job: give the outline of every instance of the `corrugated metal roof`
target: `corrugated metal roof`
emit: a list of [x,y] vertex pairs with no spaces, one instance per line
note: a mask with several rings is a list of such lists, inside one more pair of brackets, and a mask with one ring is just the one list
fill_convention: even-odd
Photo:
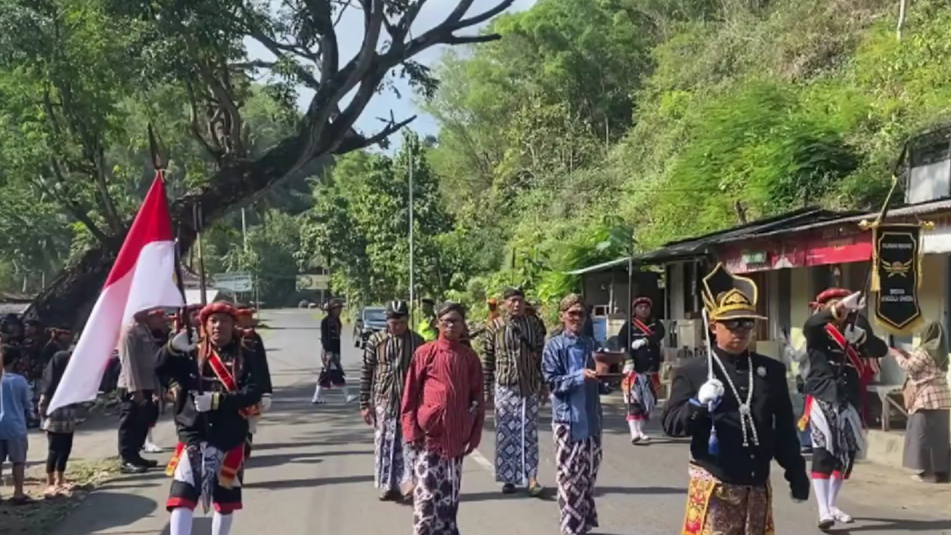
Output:
[[29,307],[30,303],[28,302],[23,302],[11,303],[0,303],[0,315],[12,314],[21,314]]
[[625,265],[629,262],[627,257],[623,257],[618,259],[602,263],[571,271],[565,272],[569,275],[580,275],[592,272],[596,272],[615,267]]
[[[879,212],[864,212],[862,213],[855,213],[842,217],[786,228],[752,234],[743,238],[766,238],[778,235],[811,230],[844,224],[857,224],[863,220],[872,221],[879,216]],[[951,199],[944,199],[888,210],[886,217],[901,217],[925,215],[947,210],[951,210]]]
[[[694,259],[706,255],[711,246],[756,238],[763,238],[843,224],[856,224],[864,219],[872,220],[878,216],[878,212],[842,211],[835,211],[813,208],[804,208],[773,217],[755,221],[744,225],[677,241],[669,242],[660,248],[632,256],[635,264],[645,264]],[[943,199],[889,210],[887,216],[898,217],[924,215],[951,209],[951,199]],[[622,258],[568,272],[572,276],[602,271],[627,264],[628,258]]]
[[[734,240],[755,233],[774,229],[785,228],[805,220],[823,220],[841,217],[844,212],[837,212],[812,207],[795,210],[787,213],[719,231],[667,243],[659,249],[636,254],[632,257],[636,264],[647,264],[697,258],[705,255],[710,245]],[[571,276],[603,271],[626,264],[629,260],[625,257],[611,261],[568,272]]]

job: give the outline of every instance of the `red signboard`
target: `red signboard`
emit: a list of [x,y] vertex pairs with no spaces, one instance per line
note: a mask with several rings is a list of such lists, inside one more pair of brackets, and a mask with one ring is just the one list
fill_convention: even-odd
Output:
[[806,265],[811,266],[867,261],[871,259],[872,248],[870,232],[828,239],[817,239],[810,242],[806,255]]
[[842,233],[838,228],[822,234],[782,236],[776,236],[776,240],[771,242],[756,242],[740,247],[725,247],[719,256],[731,273],[746,273],[760,271],[865,261],[870,261],[872,248],[870,233],[857,230]]

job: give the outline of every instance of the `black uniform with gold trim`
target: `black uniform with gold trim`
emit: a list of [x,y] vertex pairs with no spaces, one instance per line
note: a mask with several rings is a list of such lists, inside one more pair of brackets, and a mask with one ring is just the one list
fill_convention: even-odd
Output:
[[[690,484],[685,524],[682,533],[692,535],[716,532],[764,535],[773,533],[772,500],[769,478],[771,461],[775,458],[781,466],[795,498],[807,499],[810,485],[798,442],[794,415],[783,363],[748,350],[738,354],[731,354],[717,346],[712,376],[723,384],[724,393],[712,410],[698,401],[699,391],[710,379],[708,358],[695,359],[676,369],[663,416],[664,431],[670,436],[687,436],[691,437]],[[757,288],[752,280],[733,276],[720,265],[704,280],[704,299],[711,322],[725,324],[728,329],[752,329],[757,319],[764,319],[756,313]]]

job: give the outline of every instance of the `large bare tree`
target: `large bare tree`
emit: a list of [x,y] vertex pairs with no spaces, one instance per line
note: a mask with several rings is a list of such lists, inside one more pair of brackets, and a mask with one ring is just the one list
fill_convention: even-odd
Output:
[[[172,203],[173,218],[178,227],[183,248],[187,248],[196,240],[195,207],[200,207],[200,226],[210,224],[236,207],[255,198],[281,180],[311,168],[330,157],[381,143],[416,117],[387,118],[375,132],[359,132],[354,126],[372,99],[398,76],[423,93],[431,92],[436,84],[427,67],[412,59],[432,46],[480,43],[500,38],[496,35],[471,30],[506,10],[515,0],[483,0],[477,8],[474,0],[454,0],[446,17],[428,29],[414,26],[422,10],[450,3],[443,0],[101,0],[112,15],[127,19],[145,59],[142,79],[181,85],[191,111],[188,129],[216,164],[216,172],[206,184],[187,192]],[[108,227],[119,232],[100,229],[95,221],[86,222],[96,240],[39,295],[33,310],[50,323],[69,322],[95,299],[122,241],[128,221],[117,222],[118,215],[112,209],[105,214]],[[314,93],[292,133],[255,158],[249,152],[249,130],[242,119],[242,106],[252,80],[264,81],[273,92],[292,99],[300,86]],[[341,21],[351,16],[362,20],[362,35],[340,35]],[[272,60],[249,59],[246,44],[250,38],[269,50]],[[355,54],[345,58],[340,50],[352,41],[360,44]],[[90,156],[101,158],[101,151]]]

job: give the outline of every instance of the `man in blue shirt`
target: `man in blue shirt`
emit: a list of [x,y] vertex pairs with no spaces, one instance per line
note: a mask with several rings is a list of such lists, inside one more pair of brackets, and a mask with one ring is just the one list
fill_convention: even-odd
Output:
[[3,361],[3,374],[0,380],[0,470],[2,470],[2,464],[8,460],[13,465],[14,485],[14,494],[10,502],[16,505],[30,501],[23,491],[26,459],[28,446],[26,414],[32,410],[31,404],[32,396],[26,377],[14,372],[20,357],[20,352],[16,347],[5,345],[0,348],[0,357]]
[[542,366],[543,378],[551,392],[553,425],[556,447],[556,479],[558,487],[558,502],[561,513],[560,526],[562,535],[582,535],[599,526],[594,500],[594,487],[601,459],[602,415],[600,400],[601,383],[594,369],[594,354],[600,351],[598,343],[583,333],[587,310],[581,297],[572,293],[560,302],[561,321],[564,327],[561,333],[549,339],[544,348]]

